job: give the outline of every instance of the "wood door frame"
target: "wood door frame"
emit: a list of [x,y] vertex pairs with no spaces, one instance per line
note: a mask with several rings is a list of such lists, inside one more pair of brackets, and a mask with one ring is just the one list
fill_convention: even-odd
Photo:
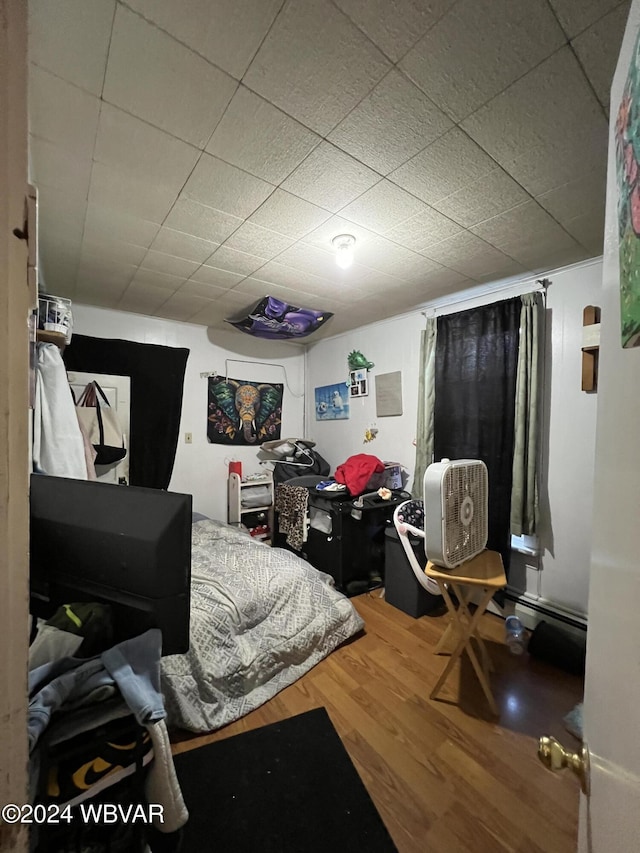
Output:
[[[35,306],[35,293],[30,291],[27,274],[27,245],[12,233],[14,228],[23,228],[25,198],[27,191],[27,7],[23,0],[0,0],[0,366],[0,622],[4,634],[0,656],[0,751],[3,767],[0,776],[0,802],[27,803],[27,728],[28,584],[28,493],[29,459],[28,372],[29,340],[27,324],[30,309]],[[27,826],[0,824],[0,849],[27,850]]]

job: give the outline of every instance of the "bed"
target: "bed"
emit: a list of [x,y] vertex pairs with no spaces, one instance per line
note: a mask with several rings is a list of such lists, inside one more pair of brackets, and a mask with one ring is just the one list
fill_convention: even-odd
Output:
[[237,719],[261,705],[300,677],[339,645],[362,629],[364,624],[349,600],[335,589],[333,579],[290,552],[255,541],[244,531],[207,518],[192,525],[192,567],[190,648],[187,653],[162,658],[162,687],[170,726],[197,732],[211,731]]

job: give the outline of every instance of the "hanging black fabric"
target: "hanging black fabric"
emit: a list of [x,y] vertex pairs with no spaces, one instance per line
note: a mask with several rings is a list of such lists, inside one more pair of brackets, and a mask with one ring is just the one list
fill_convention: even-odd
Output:
[[435,459],[481,459],[488,467],[489,487],[488,548],[500,552],[507,570],[510,558],[510,512],[514,439],[515,394],[521,300],[518,297],[438,318],[435,374],[434,439]]
[[161,489],[168,488],[172,473],[177,445],[182,404],[184,376],[189,350],[115,339],[102,339],[74,334],[70,345],[65,349],[63,357],[67,370],[129,376],[131,381],[130,426],[130,456],[129,475],[131,484]]

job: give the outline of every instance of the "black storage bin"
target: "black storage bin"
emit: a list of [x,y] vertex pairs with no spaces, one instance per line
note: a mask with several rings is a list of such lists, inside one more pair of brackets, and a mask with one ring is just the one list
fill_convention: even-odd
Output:
[[[416,618],[441,608],[443,601],[442,596],[429,593],[418,581],[409,562],[395,527],[389,527],[385,533],[385,598],[387,602],[411,616]],[[419,563],[423,568],[426,564],[426,557],[423,541],[414,537],[409,538]]]

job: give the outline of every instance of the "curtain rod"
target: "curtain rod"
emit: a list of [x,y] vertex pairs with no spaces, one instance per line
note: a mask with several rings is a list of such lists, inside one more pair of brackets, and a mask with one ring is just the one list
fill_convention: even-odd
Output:
[[[517,283],[513,283],[482,294],[472,295],[463,297],[425,309],[421,312],[422,316],[427,317],[433,316],[438,310],[482,298],[485,296],[489,297],[502,292],[510,290],[519,285]],[[542,292],[546,295],[548,287],[553,283],[549,278],[536,279],[537,288],[533,286],[528,292]]]

